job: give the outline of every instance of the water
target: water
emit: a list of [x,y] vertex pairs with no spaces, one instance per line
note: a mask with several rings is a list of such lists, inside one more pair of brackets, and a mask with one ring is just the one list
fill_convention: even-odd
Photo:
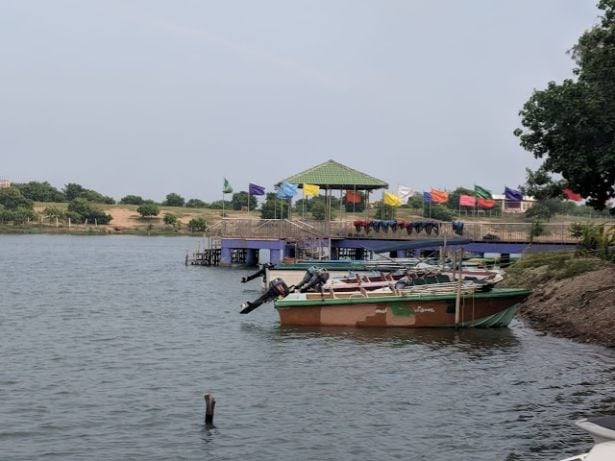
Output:
[[[381,330],[280,328],[274,308],[266,304],[247,316],[238,315],[240,303],[258,296],[258,280],[244,286],[238,281],[251,271],[183,266],[185,251],[194,249],[198,240],[186,238],[39,236],[0,236],[0,460],[233,460],[238,459],[261,460],[556,460],[589,448],[591,439],[571,424],[577,417],[615,412],[614,386],[615,350],[540,335],[517,320],[506,330]],[[216,397],[215,428],[205,428],[203,394],[210,391]]]

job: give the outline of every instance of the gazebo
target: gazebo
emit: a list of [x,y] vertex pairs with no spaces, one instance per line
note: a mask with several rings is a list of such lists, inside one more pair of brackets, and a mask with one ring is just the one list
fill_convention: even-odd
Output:
[[367,192],[366,197],[366,210],[369,204],[369,192],[378,189],[388,188],[388,183],[332,160],[329,160],[311,168],[279,181],[276,185],[279,185],[285,181],[292,184],[297,184],[299,188],[303,188],[304,184],[316,185],[325,190],[325,195],[328,207],[328,215],[330,215],[330,199],[332,190],[363,191]]
[[374,190],[388,188],[388,183],[379,179],[356,170],[333,160],[329,160],[311,168],[279,181],[276,185],[277,187],[284,182],[295,184],[301,189],[306,184],[319,186],[320,188],[325,190],[326,210],[326,227],[329,255],[331,255],[331,192],[334,190],[340,190],[340,199],[342,191],[362,191],[366,192],[366,198],[365,209],[369,210],[369,193]]

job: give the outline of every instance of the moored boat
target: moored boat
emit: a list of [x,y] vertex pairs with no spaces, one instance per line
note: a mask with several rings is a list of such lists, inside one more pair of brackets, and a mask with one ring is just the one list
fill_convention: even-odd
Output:
[[309,293],[290,293],[285,297],[275,300],[274,304],[280,318],[281,325],[305,326],[394,327],[504,327],[508,325],[516,313],[519,304],[527,298],[532,291],[524,289],[496,289],[486,292],[477,291],[473,288],[465,286],[458,291],[450,286],[439,288],[435,285],[406,290]]

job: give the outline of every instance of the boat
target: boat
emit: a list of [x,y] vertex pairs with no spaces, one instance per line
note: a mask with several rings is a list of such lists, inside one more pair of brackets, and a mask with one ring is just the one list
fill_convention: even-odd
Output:
[[594,445],[589,452],[566,458],[560,461],[611,461],[615,460],[615,416],[599,416],[597,417],[583,418],[575,422],[576,426],[589,432],[592,436],[594,441]]
[[520,305],[530,294],[532,290],[509,288],[494,288],[489,291],[480,291],[475,283],[458,281],[441,284],[437,283],[403,288],[388,287],[372,291],[362,290],[346,292],[327,291],[315,292],[297,292],[288,287],[282,279],[273,280],[267,292],[253,302],[243,303],[240,313],[247,314],[265,302],[273,301],[282,326],[385,327],[407,327],[411,328],[430,327],[505,327],[510,323]]

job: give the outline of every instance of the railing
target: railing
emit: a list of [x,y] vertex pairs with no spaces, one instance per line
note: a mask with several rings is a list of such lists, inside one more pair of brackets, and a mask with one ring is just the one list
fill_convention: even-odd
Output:
[[[450,238],[459,237],[453,230],[452,224],[448,222],[440,222],[437,230],[432,227],[429,233],[425,230],[418,232],[400,226],[384,228],[378,230],[355,227],[353,221],[317,221],[274,219],[232,219],[226,218],[207,230],[206,236],[218,238],[240,238],[283,239],[298,241],[302,240],[334,238],[389,239],[402,240],[414,240],[446,236]],[[550,223],[540,224],[541,228],[536,230],[534,223],[511,223],[465,222],[462,237],[477,241],[529,242],[544,243],[576,243],[579,239],[572,236],[570,230],[571,223]],[[434,223],[438,221],[428,221]]]

